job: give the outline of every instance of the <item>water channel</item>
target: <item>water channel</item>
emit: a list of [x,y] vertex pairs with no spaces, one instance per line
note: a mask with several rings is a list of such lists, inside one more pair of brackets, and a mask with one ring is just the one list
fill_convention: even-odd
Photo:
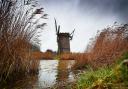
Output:
[[17,89],[17,87],[19,87],[23,89],[45,89],[50,88],[58,84],[58,85],[61,84],[69,82],[71,82],[75,81],[75,75],[71,69],[71,68],[75,62],[74,60],[40,60],[39,70],[39,74],[36,76],[32,76],[30,77],[17,82],[13,88],[13,89]]

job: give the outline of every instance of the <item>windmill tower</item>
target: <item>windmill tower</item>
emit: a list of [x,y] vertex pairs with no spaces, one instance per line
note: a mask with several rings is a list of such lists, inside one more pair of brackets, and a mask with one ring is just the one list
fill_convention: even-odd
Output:
[[61,33],[60,30],[60,25],[58,26],[55,18],[55,26],[57,38],[58,48],[58,54],[70,52],[70,40],[74,39],[73,38],[73,34],[74,36],[75,28],[72,33],[66,33],[68,32],[64,33]]

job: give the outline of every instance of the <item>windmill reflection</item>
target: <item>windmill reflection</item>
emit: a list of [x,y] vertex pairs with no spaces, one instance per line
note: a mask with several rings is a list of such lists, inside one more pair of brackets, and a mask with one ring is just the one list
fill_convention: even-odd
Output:
[[[65,60],[59,60],[58,65],[58,72],[56,81],[59,82],[63,82],[61,81],[66,82],[68,82],[70,79],[70,77],[74,77],[70,75],[72,75],[71,72],[71,67],[74,63],[76,61],[72,60],[69,61]],[[73,79],[71,79],[71,80],[72,80]]]
[[68,66],[69,64],[68,65],[69,61],[63,60],[59,60],[58,65],[58,69],[57,80],[56,78],[57,82],[63,81],[67,81],[69,74]]

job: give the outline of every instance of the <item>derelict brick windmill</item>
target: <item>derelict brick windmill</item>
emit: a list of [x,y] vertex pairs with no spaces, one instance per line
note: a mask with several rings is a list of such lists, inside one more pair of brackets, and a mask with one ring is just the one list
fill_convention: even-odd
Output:
[[73,34],[74,36],[75,28],[72,33],[67,33],[69,32],[64,33],[60,33],[60,25],[58,26],[55,18],[55,26],[57,38],[58,48],[58,54],[70,52],[70,40],[74,39],[73,38]]

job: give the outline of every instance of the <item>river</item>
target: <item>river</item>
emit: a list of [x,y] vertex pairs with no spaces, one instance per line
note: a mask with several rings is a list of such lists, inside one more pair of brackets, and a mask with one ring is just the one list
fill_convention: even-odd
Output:
[[63,86],[63,83],[67,83],[70,82],[68,83],[75,81],[75,75],[71,69],[71,68],[75,62],[74,60],[40,60],[39,70],[39,74],[35,76],[31,76],[22,80],[18,81],[15,85],[14,83],[13,89],[17,89],[19,87],[21,89],[45,89],[53,87],[57,85],[61,85],[62,84]]

